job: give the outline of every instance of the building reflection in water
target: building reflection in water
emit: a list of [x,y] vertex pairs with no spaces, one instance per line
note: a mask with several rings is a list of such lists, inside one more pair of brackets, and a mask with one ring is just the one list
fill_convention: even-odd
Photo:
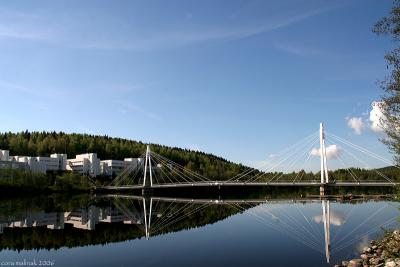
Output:
[[73,211],[63,212],[29,212],[13,220],[0,222],[0,233],[3,233],[4,228],[21,228],[42,227],[46,227],[49,229],[64,229],[65,225],[68,224],[75,228],[85,230],[95,230],[97,224],[102,223],[117,223],[143,225],[143,220],[139,219],[133,220],[128,216],[124,214],[112,207],[102,208],[92,205],[87,208],[78,209]]

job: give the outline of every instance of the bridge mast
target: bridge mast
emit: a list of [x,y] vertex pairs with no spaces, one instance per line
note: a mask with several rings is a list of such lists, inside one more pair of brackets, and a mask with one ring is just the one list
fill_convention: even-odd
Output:
[[147,208],[146,201],[148,201],[148,199],[144,198],[141,200],[143,201],[144,217],[145,230],[145,234],[147,241],[150,237],[150,228],[151,224],[152,206],[153,200],[151,197],[150,200],[149,212],[147,215]]
[[[144,172],[143,187],[146,187],[147,173],[147,169],[149,169],[150,181],[150,187],[154,186],[153,185],[152,177],[152,173],[151,156],[150,147],[148,144],[147,146],[145,160]],[[149,186],[148,184],[147,186]]]
[[325,246],[325,252],[327,263],[331,262],[330,261],[330,216],[330,204],[329,200],[322,200],[323,220],[324,226]]
[[320,147],[321,167],[321,184],[324,184],[329,183],[328,170],[327,163],[326,150],[326,146],[324,128],[323,123],[320,123]]

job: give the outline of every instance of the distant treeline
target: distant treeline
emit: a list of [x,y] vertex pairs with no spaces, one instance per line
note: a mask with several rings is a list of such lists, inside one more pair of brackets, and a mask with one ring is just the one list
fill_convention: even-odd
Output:
[[[377,169],[367,169],[357,168],[339,169],[329,172],[329,179],[331,182],[336,181],[349,181],[353,182],[362,181],[377,181],[381,182],[400,181],[400,170],[398,167],[390,166],[386,167]],[[310,172],[306,172],[302,170],[298,172],[286,173],[268,173],[262,176],[262,181],[320,181],[320,172],[316,173]]]

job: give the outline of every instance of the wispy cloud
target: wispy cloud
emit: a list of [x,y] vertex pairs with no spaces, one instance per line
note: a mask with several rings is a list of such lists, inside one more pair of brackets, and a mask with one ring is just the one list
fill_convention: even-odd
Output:
[[53,38],[49,32],[41,31],[36,30],[38,29],[27,29],[26,26],[8,25],[0,25],[0,38],[5,39],[17,39],[21,40],[38,41],[51,41]]
[[315,56],[327,54],[326,52],[321,50],[322,49],[312,47],[308,47],[301,45],[297,45],[279,42],[276,42],[272,45],[277,49],[294,55],[303,57],[306,56]]
[[104,93],[107,95],[115,95],[116,93],[119,95],[123,94],[124,95],[131,93],[145,91],[154,88],[154,86],[159,84],[156,82],[147,82],[145,83],[136,83],[132,84],[128,83],[103,84],[99,85],[94,85],[92,90],[94,90],[99,93]]
[[119,113],[124,114],[134,113],[138,113],[145,116],[150,119],[156,120],[160,120],[161,118],[159,115],[150,111],[146,110],[140,106],[137,105],[132,102],[128,101],[120,101],[116,104],[119,106],[117,110]]
[[95,49],[124,50],[139,51],[146,51],[166,49],[207,42],[218,41],[230,41],[242,39],[276,30],[330,10],[330,8],[322,8],[297,14],[292,16],[277,18],[259,23],[254,23],[248,26],[234,27],[227,27],[223,28],[219,27],[215,27],[211,29],[201,31],[195,30],[190,30],[182,31],[174,30],[154,33],[148,37],[139,38],[135,39],[130,42],[112,42],[108,41],[104,42],[99,42],[99,41],[76,44],[78,48]]
[[17,93],[21,97],[21,93],[33,96],[40,97],[53,98],[60,97],[65,95],[65,92],[61,90],[46,90],[42,88],[40,90],[35,88],[10,82],[2,81],[0,81],[0,91],[4,91],[3,92],[7,91],[13,93]]
[[[264,21],[258,21],[248,22],[246,26],[233,25],[229,26],[212,25],[202,30],[194,29],[189,29],[181,30],[172,28],[168,30],[160,31],[147,32],[143,34],[129,32],[123,34],[123,37],[116,35],[115,38],[99,39],[89,33],[89,29],[82,28],[75,31],[41,21],[41,22],[30,23],[30,19],[25,19],[17,22],[0,20],[0,38],[5,39],[14,39],[28,41],[44,42],[73,48],[84,49],[116,50],[139,51],[148,51],[168,49],[208,42],[237,40],[265,33],[285,27],[332,9],[333,7],[326,7],[292,14],[268,16]],[[88,34],[82,34],[82,32],[88,31]]]

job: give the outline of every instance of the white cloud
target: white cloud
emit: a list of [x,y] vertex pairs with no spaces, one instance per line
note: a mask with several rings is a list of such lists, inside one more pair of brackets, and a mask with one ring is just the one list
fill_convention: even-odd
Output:
[[[336,211],[332,210],[330,213],[330,223],[331,225],[340,226],[344,224],[345,222],[345,217],[343,213]],[[322,223],[323,221],[323,215],[317,215],[313,217],[314,222],[318,223]]]
[[372,110],[371,110],[369,115],[370,127],[373,131],[379,133],[384,131],[384,127],[385,127],[384,123],[386,119],[385,115],[383,113],[384,103],[380,101],[374,101],[372,104]]
[[366,246],[367,248],[370,244],[370,240],[372,240],[367,236],[369,235],[366,235],[362,237],[360,242],[356,245],[355,250],[356,253],[361,253]]
[[[339,157],[340,157],[343,152],[341,148],[338,146],[334,144],[335,145],[330,145],[326,147],[326,153],[327,159],[335,159]],[[320,157],[320,149],[316,148],[313,148],[310,153],[312,156],[316,156]]]
[[200,147],[196,144],[190,144],[186,146],[188,149],[194,151],[199,152],[201,151]]
[[361,117],[352,117],[350,118],[346,118],[348,127],[349,127],[354,130],[354,133],[358,135],[360,135],[364,129],[365,127],[363,120]]

